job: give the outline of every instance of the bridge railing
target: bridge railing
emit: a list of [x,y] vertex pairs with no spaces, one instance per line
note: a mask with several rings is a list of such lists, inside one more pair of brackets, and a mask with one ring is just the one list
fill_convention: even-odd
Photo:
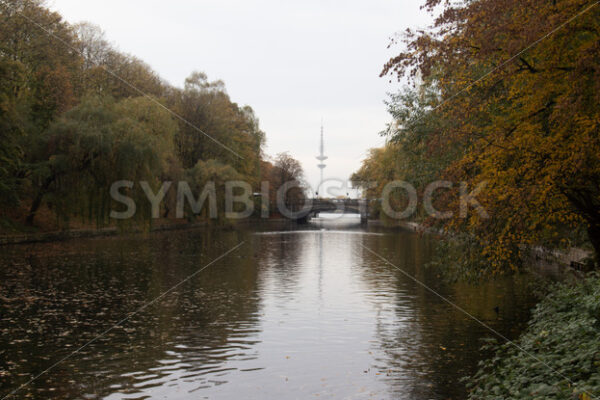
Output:
[[307,199],[306,202],[295,202],[287,205],[288,209],[293,212],[297,212],[303,210],[310,214],[315,214],[320,212],[335,211],[348,211],[366,217],[368,213],[367,206],[367,199],[327,199],[317,198],[315,199]]

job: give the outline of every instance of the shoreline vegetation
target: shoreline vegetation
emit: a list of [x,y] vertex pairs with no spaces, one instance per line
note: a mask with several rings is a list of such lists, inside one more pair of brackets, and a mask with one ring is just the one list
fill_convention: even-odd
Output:
[[[523,267],[523,246],[562,249],[580,247],[594,251],[589,265],[597,269],[600,251],[600,9],[594,1],[570,0],[542,3],[531,0],[485,0],[455,3],[438,0],[425,0],[423,7],[432,13],[433,26],[420,30],[408,30],[391,42],[391,48],[400,48],[384,67],[381,76],[409,83],[398,92],[390,95],[387,105],[392,121],[381,134],[387,139],[384,147],[373,149],[352,177],[353,184],[362,188],[370,199],[379,199],[389,183],[408,182],[420,198],[431,199],[427,204],[417,204],[414,220],[437,230],[464,234],[485,262],[473,266],[491,275],[516,271]],[[400,185],[388,197],[387,202],[393,210],[406,210],[411,204],[406,189]],[[466,190],[478,202],[480,212],[463,213],[460,194]],[[383,205],[375,204],[370,215],[385,219],[387,212]]]
[[600,278],[597,273],[593,273],[585,279],[574,282],[553,285],[549,290],[549,294],[540,301],[534,309],[527,328],[516,341],[516,345],[509,343],[498,344],[496,340],[490,340],[484,347],[495,352],[495,356],[480,362],[478,372],[472,377],[466,379],[470,400],[515,399],[567,399],[590,400],[596,397],[600,391],[600,375],[598,371],[600,367],[600,328],[598,330],[600,310]]
[[227,229],[251,224],[257,221],[272,222],[291,221],[285,218],[275,216],[268,219],[261,219],[251,218],[240,220],[226,220],[222,219],[213,221],[209,220],[202,220],[191,222],[183,220],[178,222],[171,220],[157,220],[153,224],[137,225],[133,225],[124,227],[114,226],[98,228],[83,228],[46,231],[22,232],[7,234],[0,234],[0,246],[36,243],[59,242],[74,239],[80,239],[127,235],[178,230],[187,230],[203,228],[220,228]]
[[[125,188],[119,192],[139,205],[128,224],[150,224],[153,210],[146,197],[149,191],[156,197],[166,182],[188,182],[191,194],[200,194],[208,182],[214,185],[220,218],[224,217],[226,181],[244,181],[253,192],[261,192],[261,182],[269,182],[269,200],[285,182],[295,182],[299,186],[286,192],[285,202],[290,205],[303,197],[304,173],[299,162],[285,152],[269,158],[265,153],[266,135],[261,129],[258,118],[250,106],[238,104],[231,99],[222,80],[211,81],[203,72],[192,72],[181,87],[170,85],[138,57],[121,52],[106,39],[100,27],[87,23],[71,24],[47,8],[43,0],[11,0],[0,2],[0,224],[0,232],[19,230],[63,230],[71,228],[101,228],[115,224],[109,213],[124,208],[111,194],[113,184],[120,181],[135,182],[135,186]],[[164,197],[159,210],[160,218],[173,219],[176,213],[177,195],[172,189]],[[206,220],[206,209],[199,214],[187,207],[184,211],[184,219]]]

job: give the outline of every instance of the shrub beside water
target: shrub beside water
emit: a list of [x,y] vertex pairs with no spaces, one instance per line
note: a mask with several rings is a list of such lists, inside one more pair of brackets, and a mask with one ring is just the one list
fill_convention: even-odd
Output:
[[469,399],[577,399],[586,400],[600,397],[600,276],[593,274],[583,281],[573,284],[563,284],[553,287],[549,295],[538,304],[533,312],[532,318],[526,331],[514,342],[519,348],[509,343],[500,345],[493,341],[485,345],[495,350],[495,357],[481,362],[479,372],[469,379],[467,386],[469,390]]

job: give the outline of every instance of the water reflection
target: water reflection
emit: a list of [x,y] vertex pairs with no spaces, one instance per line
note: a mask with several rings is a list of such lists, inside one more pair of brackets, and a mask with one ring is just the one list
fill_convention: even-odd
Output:
[[[446,285],[424,266],[431,254],[431,239],[403,232],[379,232],[361,227],[357,218],[335,218],[324,215],[309,225],[294,228],[266,226],[227,231],[209,229],[50,244],[4,247],[0,260],[0,289],[3,296],[17,301],[0,303],[0,395],[4,395],[70,352],[240,242],[246,244],[178,288],[174,292],[72,357],[18,393],[18,398],[213,398],[302,398],[321,396],[340,398],[464,398],[464,387],[457,379],[472,372],[481,356],[479,339],[490,335],[485,329],[361,247],[362,243],[504,334],[513,337],[527,317],[532,300],[523,281],[506,280],[483,286]],[[497,306],[502,311],[498,317],[493,309]]]

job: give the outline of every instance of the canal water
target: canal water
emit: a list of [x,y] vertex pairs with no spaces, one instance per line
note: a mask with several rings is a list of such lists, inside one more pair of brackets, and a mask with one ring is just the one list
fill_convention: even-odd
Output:
[[[464,399],[466,391],[461,378],[476,371],[478,361],[490,355],[480,350],[483,340],[494,333],[414,281],[413,277],[508,338],[516,337],[527,319],[534,300],[526,283],[527,277],[507,278],[483,285],[446,284],[434,269],[425,267],[431,257],[435,238],[407,232],[361,227],[356,217],[323,216],[304,226],[267,223],[241,229],[201,229],[53,243],[0,247],[0,399],[48,368],[52,368],[16,392],[11,398],[140,399]],[[169,293],[142,309],[146,304],[171,289]],[[128,315],[126,322],[108,330]]]

